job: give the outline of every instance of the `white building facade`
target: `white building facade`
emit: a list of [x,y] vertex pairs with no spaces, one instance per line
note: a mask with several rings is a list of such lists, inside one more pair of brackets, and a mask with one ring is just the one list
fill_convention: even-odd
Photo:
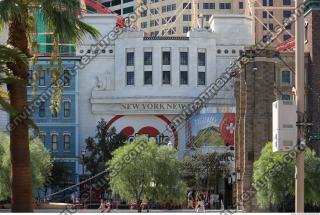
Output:
[[[174,117],[196,98],[225,71],[230,62],[237,58],[243,47],[254,43],[251,31],[252,27],[252,21],[249,17],[242,15],[215,15],[210,19],[211,29],[190,32],[187,37],[144,37],[143,32],[129,31],[124,32],[104,50],[81,70],[79,76],[79,102],[80,144],[83,149],[86,137],[94,135],[97,122],[103,117],[110,127],[115,127],[118,132],[122,131],[131,138],[137,134],[148,134],[152,136],[156,136],[159,143],[173,142],[179,150],[181,158],[186,147],[186,127],[182,126],[174,131],[163,132]],[[210,111],[217,112],[235,112],[235,102],[233,92],[233,83],[230,82],[215,98],[210,101],[202,112]],[[84,21],[92,25],[105,35],[115,26],[116,19],[114,15],[92,14],[84,17]],[[91,50],[90,46],[95,45],[95,41],[89,39],[77,48],[77,55],[92,54],[96,50]]]

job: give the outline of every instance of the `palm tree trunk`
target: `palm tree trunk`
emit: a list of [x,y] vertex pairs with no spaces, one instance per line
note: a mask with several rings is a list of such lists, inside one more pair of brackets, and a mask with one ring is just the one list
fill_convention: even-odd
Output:
[[[16,120],[10,115],[10,122],[13,126],[10,132],[10,144],[12,171],[11,187],[12,191],[12,198],[11,200],[13,212],[33,212],[32,201],[32,178],[30,162],[28,126],[19,120]],[[8,43],[19,49],[29,57],[28,43],[25,20],[12,19],[9,23],[9,34]],[[27,104],[27,89],[25,85],[20,83],[14,83],[7,86],[10,94],[10,104],[14,107],[21,113],[23,113],[24,108]],[[19,63],[14,65],[8,65],[15,75],[27,81],[28,79],[28,66]]]

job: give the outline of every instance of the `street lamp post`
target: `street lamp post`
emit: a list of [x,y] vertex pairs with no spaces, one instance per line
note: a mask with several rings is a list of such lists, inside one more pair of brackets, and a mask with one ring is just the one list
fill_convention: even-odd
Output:
[[81,152],[82,156],[82,174],[84,178],[84,160],[86,152],[85,148],[84,150],[83,148]]

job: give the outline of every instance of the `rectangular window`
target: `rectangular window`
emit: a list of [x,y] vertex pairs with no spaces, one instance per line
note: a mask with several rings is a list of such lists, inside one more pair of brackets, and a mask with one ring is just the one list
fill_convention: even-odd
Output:
[[152,52],[144,52],[144,65],[152,65]]
[[291,15],[291,11],[287,10],[283,11],[283,17],[285,18],[289,18]]
[[225,3],[219,3],[219,8],[221,9],[225,9]]
[[206,75],[205,74],[207,73],[203,72],[198,72],[198,85],[206,85]]
[[183,15],[183,21],[191,21],[192,17],[191,15]]
[[263,0],[263,6],[267,6],[267,0]]
[[265,11],[262,12],[263,18],[267,18],[267,12]]
[[206,54],[203,52],[198,52],[198,66],[205,66],[206,64]]
[[286,70],[285,70],[283,71],[282,72],[282,83],[285,84],[290,84],[291,82],[291,75],[290,71]]
[[71,104],[70,101],[64,101],[64,117],[70,117],[70,108]]
[[33,71],[31,70],[29,70],[28,81],[28,86],[32,86],[31,85],[33,81]]
[[188,85],[188,71],[180,71],[180,85]]
[[286,41],[290,39],[292,37],[290,35],[286,34],[284,35],[283,36],[283,40]]
[[55,109],[51,110],[51,114],[52,118],[57,118],[58,117],[58,113],[56,109],[54,108]]
[[291,96],[289,95],[284,94],[283,96],[282,94],[282,100],[291,100]]
[[225,3],[226,9],[231,9],[231,3]]
[[52,147],[52,151],[57,151],[58,149],[58,139],[57,134],[52,134],[51,139]]
[[45,72],[43,71],[39,71],[39,86],[45,86]]
[[188,52],[180,52],[180,65],[188,65]]
[[64,70],[64,86],[70,86],[70,74],[69,70]]
[[69,151],[70,149],[70,134],[64,134],[64,151]]
[[45,117],[45,102],[41,102],[39,106],[39,117]]
[[273,23],[269,23],[269,30],[273,30],[274,28],[274,27]]
[[134,72],[132,71],[128,72],[125,74],[127,75],[126,79],[127,81],[127,85],[134,85]]
[[291,3],[291,0],[283,0],[283,5],[289,5],[290,7]]
[[162,84],[171,84],[171,74],[170,73],[172,72],[168,71],[163,71],[162,80]]
[[273,18],[273,13],[274,15],[273,11],[269,11],[269,18]]
[[184,26],[183,29],[183,33],[188,33],[191,29],[191,27],[189,26]]
[[126,55],[126,65],[129,66],[134,66],[134,52],[127,52]]
[[273,0],[269,0],[269,6],[273,6]]
[[183,8],[186,9],[191,9],[192,8],[192,4],[190,3],[183,3]]
[[244,7],[244,3],[243,2],[239,2],[239,9],[243,9]]
[[162,52],[162,61],[163,65],[170,65],[171,63],[171,52],[169,51],[166,51]]
[[152,71],[144,71],[144,84],[147,85],[152,85]]

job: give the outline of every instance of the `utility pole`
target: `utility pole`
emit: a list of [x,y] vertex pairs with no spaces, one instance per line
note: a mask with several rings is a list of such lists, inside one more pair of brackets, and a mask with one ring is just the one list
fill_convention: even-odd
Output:
[[[305,81],[304,58],[304,15],[301,13],[299,17],[298,15],[295,25],[295,42],[296,46],[295,55],[295,60],[296,64],[295,69],[295,77],[296,99],[297,106],[298,122],[302,125],[298,125],[298,149],[296,153],[295,176],[295,213],[304,213],[304,151],[300,149],[299,145],[304,139],[304,129],[303,122],[304,124],[305,102],[305,91],[304,87]],[[295,13],[297,14],[297,7],[303,4],[303,0],[296,0],[296,9]]]

